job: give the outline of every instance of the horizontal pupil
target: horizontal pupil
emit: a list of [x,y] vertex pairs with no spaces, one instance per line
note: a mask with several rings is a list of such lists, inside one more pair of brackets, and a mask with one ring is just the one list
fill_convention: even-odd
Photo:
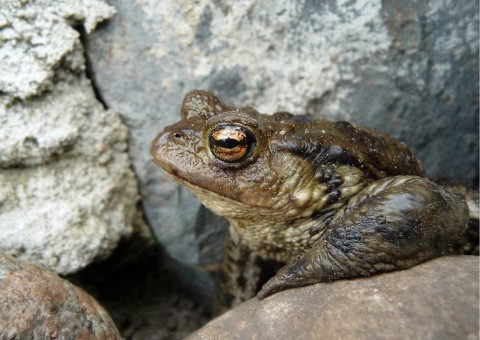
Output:
[[241,126],[233,125],[221,125],[211,132],[210,136],[208,137],[209,149],[212,155],[216,158],[227,163],[239,163],[251,155],[253,149],[255,151],[256,139],[253,133],[249,130]]
[[230,149],[232,149],[240,145],[241,143],[240,141],[230,138],[227,138],[223,139],[215,140],[214,145],[218,146],[219,147]]

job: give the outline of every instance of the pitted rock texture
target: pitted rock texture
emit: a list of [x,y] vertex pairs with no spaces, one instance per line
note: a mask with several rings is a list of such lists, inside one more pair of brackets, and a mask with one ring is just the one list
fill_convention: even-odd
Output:
[[23,99],[36,95],[45,90],[52,88],[58,63],[64,59],[74,50],[79,38],[79,34],[71,25],[82,25],[89,34],[98,23],[114,15],[114,9],[101,1],[91,0],[58,1],[54,4],[46,1],[30,5],[28,1],[16,0],[8,0],[3,2],[0,11],[0,40],[2,44],[0,51],[0,88],[3,96]]
[[479,258],[475,256],[440,257],[407,270],[358,279],[337,281],[279,292],[261,301],[254,298],[213,320],[187,339],[378,339],[477,339],[479,332]]
[[74,273],[96,260],[109,256],[120,240],[143,228],[141,215],[137,208],[138,197],[137,186],[127,153],[128,132],[117,113],[105,109],[96,98],[90,82],[85,75],[85,63],[80,35],[74,28],[83,25],[83,32],[90,32],[98,22],[114,13],[113,8],[99,1],[45,2],[11,1],[1,8],[0,38],[2,42],[0,72],[0,183],[0,249],[8,254],[43,265],[61,274]]
[[88,294],[79,288],[60,278],[55,274],[47,269],[14,259],[0,252],[0,299],[2,307],[0,309],[0,338],[5,339],[120,339],[120,334],[107,312]]
[[432,2],[401,1],[374,1],[360,2],[339,0],[313,1],[285,1],[273,4],[257,0],[212,2],[205,0],[183,2],[119,1],[112,2],[118,14],[90,36],[87,44],[99,90],[109,107],[123,114],[131,133],[130,155],[139,178],[147,216],[158,237],[175,257],[191,263],[202,262],[193,228],[198,204],[187,191],[166,178],[150,160],[147,150],[152,139],[165,126],[179,119],[179,110],[184,94],[195,88],[211,90],[226,102],[239,107],[249,105],[265,113],[284,110],[294,113],[305,113],[362,123],[389,133],[407,143],[418,155],[430,176],[461,179],[473,183],[478,182],[478,2],[472,0],[457,2],[445,0]]

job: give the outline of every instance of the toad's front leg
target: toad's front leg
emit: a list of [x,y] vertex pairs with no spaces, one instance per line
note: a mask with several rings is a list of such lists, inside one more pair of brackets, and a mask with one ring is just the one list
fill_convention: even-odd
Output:
[[218,282],[222,292],[225,294],[223,304],[219,309],[224,311],[226,307],[233,307],[245,301],[253,296],[258,289],[261,270],[258,264],[260,258],[245,245],[241,241],[239,237],[231,227],[227,240],[223,260],[217,274]]
[[277,291],[292,287],[301,286],[343,278],[372,275],[376,273],[408,268],[431,258],[452,252],[455,245],[460,241],[468,221],[468,210],[465,200],[462,196],[450,193],[440,186],[421,177],[407,176],[398,176],[375,182],[356,195],[334,218],[328,226],[328,230],[310,250],[284,267],[266,283],[256,296],[261,299]]

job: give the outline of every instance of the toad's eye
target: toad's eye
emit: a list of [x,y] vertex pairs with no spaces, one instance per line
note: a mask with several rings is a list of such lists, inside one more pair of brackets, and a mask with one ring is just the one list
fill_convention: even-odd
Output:
[[240,162],[250,156],[254,149],[256,144],[256,139],[252,132],[244,127],[235,125],[225,125],[218,127],[212,131],[209,137],[209,146],[210,150],[215,157],[225,162],[231,163],[234,162]]

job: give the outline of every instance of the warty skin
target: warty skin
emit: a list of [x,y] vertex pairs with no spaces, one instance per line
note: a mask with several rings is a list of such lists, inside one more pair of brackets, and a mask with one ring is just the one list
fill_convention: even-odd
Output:
[[266,116],[249,107],[238,109],[224,103],[207,91],[196,90],[187,94],[183,103],[180,121],[166,128],[152,142],[150,151],[154,160],[171,178],[188,187],[210,210],[228,219],[230,236],[221,270],[220,280],[222,288],[231,295],[234,305],[252,296],[257,292],[259,270],[254,269],[256,258],[278,261],[287,264],[262,287],[256,296],[261,299],[279,290],[343,278],[372,275],[377,273],[408,268],[437,256],[464,252],[465,231],[472,216],[476,214],[478,226],[478,196],[472,198],[463,190],[450,191],[426,178],[418,160],[406,146],[386,134],[346,122],[333,122],[280,112]]

